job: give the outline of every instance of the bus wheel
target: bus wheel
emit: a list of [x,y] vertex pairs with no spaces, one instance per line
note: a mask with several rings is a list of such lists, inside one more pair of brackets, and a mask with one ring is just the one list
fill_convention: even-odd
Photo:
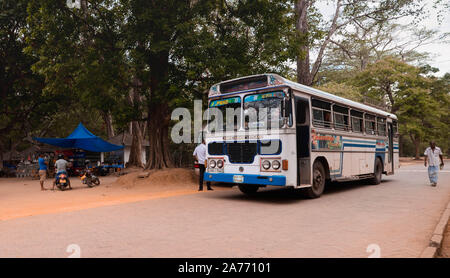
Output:
[[305,189],[305,193],[306,197],[311,198],[317,198],[321,196],[324,190],[326,179],[325,171],[324,167],[322,163],[318,161],[316,161],[313,166],[313,186]]
[[377,157],[376,159],[375,166],[374,177],[369,180],[370,183],[374,185],[377,185],[381,183],[382,175],[382,164],[381,160]]
[[256,193],[257,192],[259,188],[258,186],[250,185],[239,185],[239,190],[243,193],[247,195],[252,195]]

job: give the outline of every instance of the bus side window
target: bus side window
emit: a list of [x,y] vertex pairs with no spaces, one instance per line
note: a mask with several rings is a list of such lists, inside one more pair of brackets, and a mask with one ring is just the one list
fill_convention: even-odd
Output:
[[353,132],[363,133],[363,113],[358,111],[352,110],[351,111],[352,129]]
[[366,134],[375,135],[376,130],[375,121],[375,115],[365,114],[364,119],[365,117],[365,130]]
[[318,127],[322,127],[331,128],[331,103],[326,102],[314,99],[312,99],[313,115],[313,125]]
[[377,118],[377,127],[378,135],[381,136],[386,136],[386,119],[378,117]]
[[336,105],[333,106],[334,125],[335,129],[340,130],[348,131],[349,129],[348,110],[348,108]]

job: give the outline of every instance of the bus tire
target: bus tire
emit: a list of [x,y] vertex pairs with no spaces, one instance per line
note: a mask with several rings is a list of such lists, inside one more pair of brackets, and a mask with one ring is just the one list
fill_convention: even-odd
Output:
[[379,157],[377,157],[375,163],[374,177],[369,180],[370,184],[375,185],[377,185],[381,183],[382,175],[383,168],[381,160]]
[[259,188],[258,186],[250,185],[239,185],[239,190],[243,193],[247,195],[253,195],[257,192]]
[[311,199],[320,197],[322,194],[324,190],[326,181],[326,176],[325,169],[323,165],[320,161],[315,161],[313,165],[313,185],[310,187],[306,188],[304,192],[306,197]]

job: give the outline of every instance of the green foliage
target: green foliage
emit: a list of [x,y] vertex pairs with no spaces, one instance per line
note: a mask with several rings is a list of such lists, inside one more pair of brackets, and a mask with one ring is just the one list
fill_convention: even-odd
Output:
[[[167,78],[163,98],[171,100],[171,105],[190,105],[193,97],[202,97],[209,87],[214,83],[231,78],[265,72],[276,72],[284,74],[290,71],[288,58],[292,56],[289,40],[294,28],[293,21],[292,7],[284,1],[226,1],[215,1],[197,1],[188,7],[184,2],[171,5],[171,1],[161,7],[152,8],[150,2],[146,4],[133,1],[122,1],[129,5],[132,12],[130,19],[129,44],[133,46],[131,51],[132,63],[140,64],[143,69],[149,68],[148,76],[152,75],[150,62],[153,55],[165,53],[170,53]],[[152,99],[159,101],[160,96],[152,95]],[[141,45],[150,45],[149,49],[137,47]]]
[[437,79],[426,75],[433,69],[430,67],[417,67],[410,65],[391,57],[386,58],[368,66],[366,70],[357,75],[354,80],[354,84],[358,87],[363,95],[383,101],[389,104],[393,113],[396,113],[399,119],[399,128],[400,134],[410,137],[411,141],[416,145],[416,156],[418,155],[420,143],[432,139],[444,143],[444,151],[448,146],[448,137],[449,127],[448,123],[449,109],[449,96],[448,75],[442,79]]
[[[63,0],[1,0],[0,8],[0,152],[31,135],[66,136],[80,120],[97,134],[105,134],[105,118],[111,113],[117,130],[124,130],[131,121],[148,121],[149,135],[157,134],[155,146],[165,152],[165,145],[159,143],[165,140],[169,126],[168,116],[172,108],[182,106],[192,108],[193,99],[206,97],[207,90],[213,84],[227,79],[266,72],[274,72],[295,79],[292,63],[297,57],[306,57],[305,48],[316,50],[327,44],[333,45],[316,64],[322,68],[317,79],[318,88],[334,94],[358,101],[366,96],[388,103],[399,117],[401,133],[415,143],[436,137],[443,148],[449,149],[449,74],[437,79],[431,75],[437,70],[421,62],[425,54],[412,51],[407,53],[399,48],[382,51],[384,45],[394,38],[388,32],[404,27],[391,25],[391,18],[419,14],[422,10],[421,1],[339,1],[342,5],[334,30],[330,21],[324,18],[312,1],[307,13],[308,31],[300,35],[296,29],[296,18],[293,1],[273,0],[236,1],[232,0],[169,0],[165,1],[145,0],[82,0],[82,9],[69,9]],[[411,28],[420,40],[427,40],[436,35],[433,31]]]
[[31,71],[31,66],[36,62],[35,58],[23,52],[23,48],[26,46],[24,38],[24,29],[26,26],[26,18],[27,14],[26,9],[28,1],[18,0],[5,0],[0,2],[0,154],[7,150],[13,149],[25,138],[40,130],[35,128],[47,120],[50,115],[54,114],[65,100],[58,98],[51,98],[42,94],[42,89],[45,85],[43,79]]
[[124,100],[129,80],[128,66],[125,62],[125,58],[120,28],[123,23],[123,13],[115,1],[90,1],[86,9],[71,9],[67,7],[65,1],[53,0],[31,0],[28,6],[28,17],[29,31],[26,37],[28,47],[25,48],[25,52],[36,57],[38,61],[32,66],[32,70],[45,78],[44,94],[54,97],[62,97],[69,99],[71,103],[78,102],[91,109],[95,109],[104,114],[117,110],[125,110],[121,106]]
[[390,112],[395,113],[399,120],[399,132],[401,136],[401,155],[419,155],[429,140],[435,140],[445,153],[450,151],[449,141],[450,125],[450,100],[450,74],[446,74],[441,79],[432,75],[437,70],[428,65],[414,66],[404,62],[395,57],[388,56],[376,61],[370,62],[364,70],[360,71],[357,67],[338,69],[328,72],[323,72],[323,78],[318,88],[331,93],[360,102],[367,98],[374,99],[390,108]]
[[315,88],[322,90],[326,92],[358,102],[360,102],[364,99],[361,93],[358,89],[358,88],[346,83],[338,83],[334,81],[332,81],[320,86],[315,86]]

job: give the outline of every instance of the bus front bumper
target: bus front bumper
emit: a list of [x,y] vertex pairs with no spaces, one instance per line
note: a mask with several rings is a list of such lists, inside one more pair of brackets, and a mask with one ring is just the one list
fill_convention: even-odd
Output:
[[219,173],[211,173],[205,172],[204,177],[204,181],[219,182],[231,183],[240,184],[248,184],[263,185],[286,186],[286,177],[278,175],[267,176],[247,174],[241,174]]

